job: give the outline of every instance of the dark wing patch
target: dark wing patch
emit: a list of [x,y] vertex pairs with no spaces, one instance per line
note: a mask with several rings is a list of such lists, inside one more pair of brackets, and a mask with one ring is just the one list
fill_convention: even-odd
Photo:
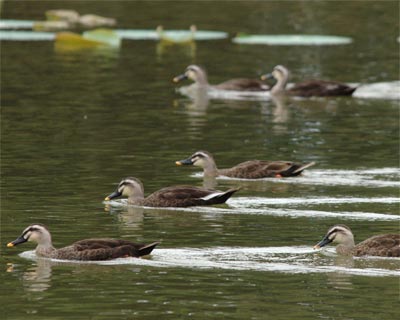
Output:
[[287,91],[293,95],[305,97],[318,96],[334,96],[351,95],[357,87],[352,87],[346,84],[341,83],[333,81],[315,80],[308,81],[296,84]]
[[214,88],[222,90],[243,91],[266,91],[270,89],[268,85],[261,81],[256,79],[238,78],[236,79],[232,79],[219,84],[214,86]]

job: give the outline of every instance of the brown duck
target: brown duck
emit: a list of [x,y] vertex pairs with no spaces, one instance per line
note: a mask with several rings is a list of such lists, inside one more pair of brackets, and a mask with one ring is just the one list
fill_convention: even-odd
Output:
[[287,68],[281,65],[277,65],[270,74],[262,75],[260,79],[264,80],[272,78],[276,79],[276,83],[271,89],[271,95],[285,94],[302,97],[321,96],[342,96],[351,95],[355,91],[356,87],[352,86],[342,83],[333,81],[319,80],[310,80],[295,84],[289,88],[286,89],[287,84],[289,77],[289,72]]
[[226,176],[229,177],[249,179],[256,179],[268,177],[288,177],[297,176],[301,174],[303,170],[315,164],[315,162],[311,162],[306,164],[301,164],[293,162],[283,161],[276,161],[254,160],[243,162],[231,168],[225,169],[218,169],[212,155],[206,151],[198,151],[188,158],[180,161],[176,161],[176,165],[193,165],[203,168],[205,178],[206,177]]
[[400,234],[391,234],[377,235],[367,239],[356,245],[355,246],[354,237],[350,228],[345,225],[338,224],[330,228],[324,238],[319,243],[314,246],[314,249],[318,249],[332,242],[337,243],[336,250],[337,253],[342,255],[365,256],[364,255],[394,257],[400,257]]
[[120,182],[117,188],[117,190],[105,198],[106,202],[117,197],[124,196],[128,197],[128,203],[133,205],[153,207],[180,207],[199,206],[219,204],[225,203],[232,195],[234,193],[240,189],[236,188],[230,189],[224,192],[216,190],[202,188],[190,186],[172,186],[161,189],[151,194],[145,198],[143,185],[139,179],[132,177],[128,177]]
[[204,69],[203,69],[197,65],[189,65],[186,69],[184,73],[173,78],[173,81],[177,83],[185,79],[190,79],[195,82],[198,87],[209,88],[220,90],[243,91],[265,91],[269,90],[269,86],[257,79],[240,78],[232,79],[216,85],[210,85],[208,82],[207,75]]
[[58,249],[53,247],[52,242],[51,235],[47,227],[41,224],[32,224],[25,229],[17,239],[7,244],[7,247],[12,247],[28,241],[37,242],[36,253],[38,256],[57,259],[68,260],[96,261],[113,259],[123,257],[139,257],[150,254],[155,247],[160,243],[156,242],[149,244],[137,244],[127,240],[111,239],[89,239],[78,241],[66,247]]

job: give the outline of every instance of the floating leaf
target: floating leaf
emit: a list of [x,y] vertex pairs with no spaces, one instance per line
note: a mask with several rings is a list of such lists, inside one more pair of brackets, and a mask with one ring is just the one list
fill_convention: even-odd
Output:
[[87,31],[83,33],[83,38],[100,42],[100,43],[105,44],[116,47],[120,46],[121,40],[120,36],[115,32],[113,30],[107,29],[95,29],[97,30]]
[[244,44],[253,44],[276,45],[335,45],[348,44],[352,42],[352,39],[348,37],[333,36],[315,35],[244,35],[246,36],[241,35],[232,39],[233,43]]
[[[188,38],[193,37],[194,40],[213,40],[224,39],[228,37],[228,35],[226,32],[216,31],[205,31],[197,30],[193,36],[191,30],[163,30],[165,37],[172,39],[177,39]],[[153,30],[139,30],[141,29],[133,30],[128,30],[118,29],[114,31],[123,39],[136,40],[158,40],[159,38],[157,31]]]
[[35,21],[25,20],[0,20],[0,29],[32,29],[34,22]]
[[0,30],[0,40],[26,41],[51,41],[55,39],[55,33],[45,32],[23,31],[8,31]]

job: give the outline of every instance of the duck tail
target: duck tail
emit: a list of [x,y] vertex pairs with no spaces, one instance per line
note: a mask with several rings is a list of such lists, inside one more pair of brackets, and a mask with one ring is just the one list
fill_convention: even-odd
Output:
[[210,205],[217,204],[221,204],[226,202],[234,193],[240,189],[241,188],[233,188],[224,192],[220,192],[218,191],[207,196],[202,198],[203,201],[204,199],[204,204]]
[[149,244],[142,247],[138,250],[139,257],[140,256],[142,256],[149,255],[152,251],[159,243],[160,242],[156,242]]
[[316,164],[315,162],[311,162],[306,164],[305,164],[301,166],[292,172],[293,175],[299,174],[304,170],[307,168],[312,166]]

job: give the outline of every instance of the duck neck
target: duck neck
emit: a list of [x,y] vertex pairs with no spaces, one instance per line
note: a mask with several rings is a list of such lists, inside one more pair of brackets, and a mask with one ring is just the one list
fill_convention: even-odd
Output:
[[214,178],[218,176],[219,175],[217,167],[214,161],[208,161],[203,168],[203,174],[205,178]]
[[345,242],[343,242],[336,246],[336,251],[338,254],[345,255],[353,255],[354,253],[355,246],[354,239],[349,237]]
[[35,250],[37,255],[43,257],[49,257],[53,254],[52,253],[56,251],[56,249],[52,246],[51,242],[49,243],[42,243],[37,245],[36,250]]
[[128,197],[128,202],[129,204],[138,205],[142,205],[144,201],[144,194],[143,190],[139,189],[134,191],[136,192]]
[[200,87],[208,87],[209,85],[206,73],[204,72],[199,72],[197,75],[195,83]]
[[276,84],[272,87],[271,92],[271,94],[276,95],[277,95],[284,92],[288,81],[288,77],[286,76],[282,76],[278,78]]

